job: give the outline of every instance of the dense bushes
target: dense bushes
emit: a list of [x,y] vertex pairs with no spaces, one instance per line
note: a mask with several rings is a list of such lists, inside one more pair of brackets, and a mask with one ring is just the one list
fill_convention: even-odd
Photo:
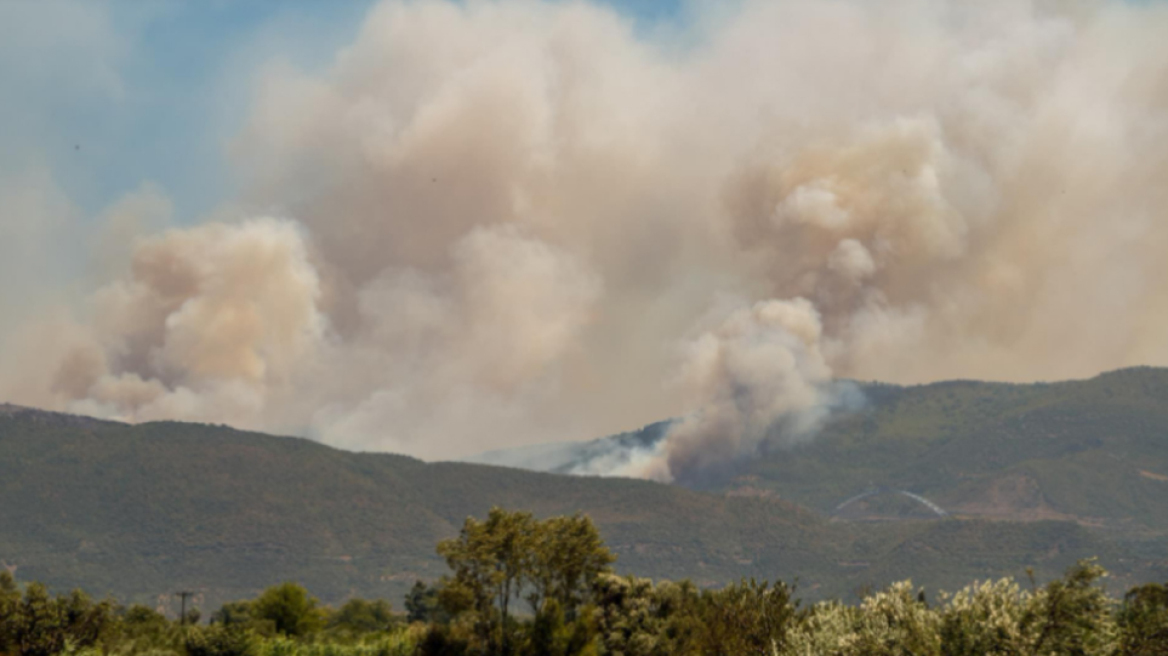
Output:
[[24,656],[51,656],[72,648],[93,646],[112,632],[113,603],[108,601],[95,602],[79,590],[67,595],[53,597],[40,583],[31,583],[21,594],[7,570],[0,573],[0,653],[12,653]]
[[588,518],[579,516],[537,521],[531,515],[494,510],[485,521],[469,520],[458,538],[441,544],[453,574],[433,586],[418,582],[404,600],[408,614],[395,614],[387,601],[350,599],[336,611],[320,605],[304,588],[291,582],[275,586],[252,600],[228,603],[211,615],[209,626],[184,626],[142,606],[120,607],[110,601],[96,602],[80,592],[54,597],[36,583],[19,589],[8,574],[0,571],[0,655],[40,656],[53,654],[183,656],[1028,656],[1168,656],[1168,586],[1150,583],[1131,590],[1121,601],[1109,597],[1100,583],[1107,574],[1093,561],[1080,562],[1047,586],[1021,585],[1009,579],[976,583],[929,603],[923,591],[904,581],[867,595],[857,606],[828,602],[801,609],[790,587],[745,580],[718,590],[703,590],[689,582],[657,582],[610,572],[611,557]]

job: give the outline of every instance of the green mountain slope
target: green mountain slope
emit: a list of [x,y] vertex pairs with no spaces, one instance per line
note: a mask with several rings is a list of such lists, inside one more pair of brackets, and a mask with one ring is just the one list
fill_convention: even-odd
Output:
[[925,497],[958,515],[1020,520],[1065,519],[1117,529],[1162,531],[1168,526],[1168,369],[1139,368],[1114,372],[1086,381],[1030,385],[954,382],[912,387],[869,385],[865,390],[870,402],[865,409],[836,419],[812,443],[788,450],[772,452],[747,464],[728,489],[751,486],[829,513],[845,500],[868,489],[906,490]]
[[688,578],[713,586],[744,576],[798,580],[806,598],[847,595],[856,587],[910,576],[929,587],[953,587],[975,577],[1020,573],[1032,564],[1042,576],[1055,574],[1076,558],[1098,554],[1120,574],[1120,583],[1148,575],[1148,557],[1126,551],[1103,534],[1063,520],[1031,524],[958,520],[885,523],[839,522],[783,500],[699,492],[641,481],[560,476],[478,465],[450,463],[427,464],[404,456],[342,452],[307,440],[240,432],[224,427],[166,422],[135,426],[0,406],[0,559],[22,580],[42,580],[60,589],[75,586],[147,603],[182,588],[202,591],[204,608],[247,595],[282,580],[298,580],[331,603],[353,594],[398,599],[415,578],[434,579],[445,571],[433,548],[438,540],[454,535],[466,515],[482,515],[492,505],[529,509],[542,516],[583,510],[592,516],[619,558],[618,569],[658,578]]

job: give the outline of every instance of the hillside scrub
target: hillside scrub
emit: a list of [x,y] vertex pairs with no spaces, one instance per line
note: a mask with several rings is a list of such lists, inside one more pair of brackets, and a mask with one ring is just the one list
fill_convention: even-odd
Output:
[[337,610],[319,604],[303,587],[291,582],[271,587],[254,599],[229,603],[210,615],[209,625],[181,623],[148,608],[94,600],[79,591],[54,597],[40,584],[18,585],[7,572],[0,572],[0,656],[149,654],[153,656],[672,656],[1168,656],[1168,584],[1149,583],[1132,589],[1121,599],[1109,597],[1101,583],[1108,574],[1092,560],[1081,561],[1056,580],[1040,586],[1031,577],[1027,586],[1010,579],[976,582],[930,603],[927,593],[907,580],[864,595],[858,606],[831,601],[801,608],[794,586],[746,580],[712,591],[688,582],[653,581],[611,572],[612,558],[588,516],[578,515],[544,520],[495,508],[484,521],[469,518],[458,538],[443,542],[439,547],[452,571],[434,586],[419,582],[405,599],[406,613],[396,613],[386,600],[350,599]]
[[[401,601],[417,578],[432,584],[450,571],[434,544],[457,535],[468,515],[484,520],[493,504],[529,510],[540,519],[586,511],[620,560],[620,571],[656,580],[693,578],[708,588],[744,579],[798,581],[804,602],[854,598],[852,590],[867,583],[880,586],[908,577],[930,590],[956,590],[975,578],[1019,577],[1030,566],[1042,581],[1054,579],[1080,558],[1095,556],[1112,571],[1108,589],[1116,595],[1142,582],[1168,580],[1163,554],[1168,552],[1168,482],[1147,478],[1138,471],[1168,473],[1168,409],[1168,368],[1145,376],[1129,372],[1115,398],[1140,404],[1138,412],[1098,404],[1112,378],[1083,384],[1083,398],[1062,385],[1039,389],[971,384],[882,389],[864,410],[833,421],[813,443],[748,462],[734,489],[699,492],[627,479],[558,476],[464,463],[425,463],[397,455],[341,452],[303,439],[259,435],[217,426],[174,423],[120,424],[30,410],[0,416],[0,473],[5,503],[0,504],[0,555],[22,575],[60,592],[74,588],[153,605],[158,594],[194,588],[203,594],[204,617],[227,602],[253,597],[273,583],[296,580],[324,603],[338,607],[351,597]],[[883,427],[948,416],[942,402],[950,392],[972,405],[992,392],[1012,408],[1041,391],[1058,411],[1018,432],[973,418],[959,422],[961,430],[893,440]],[[1029,521],[995,521],[964,512],[986,495],[1036,510]],[[831,521],[834,507],[871,485],[890,491],[847,507],[848,518],[912,511],[900,521]],[[954,514],[951,520],[922,521],[935,514],[896,490],[917,492]],[[530,613],[526,599],[514,600],[516,612]],[[891,498],[906,506],[880,506]]]

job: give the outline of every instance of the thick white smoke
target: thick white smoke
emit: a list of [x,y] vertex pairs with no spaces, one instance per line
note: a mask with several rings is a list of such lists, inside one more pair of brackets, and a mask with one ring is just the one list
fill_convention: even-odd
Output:
[[13,401],[141,419],[174,417],[304,433],[344,447],[450,457],[502,446],[604,435],[666,417],[683,417],[640,473],[666,479],[693,476],[749,454],[761,441],[807,439],[835,399],[834,376],[914,382],[953,377],[1029,380],[1081,376],[1128,364],[1168,364],[1168,155],[1168,7],[1155,3],[889,0],[754,1],[702,18],[677,42],[638,36],[619,14],[585,2],[385,1],[369,14],[356,40],[320,75],[273,65],[259,77],[249,122],[230,150],[243,192],[233,205],[256,217],[139,236],[121,266],[102,255],[109,277],[80,313],[25,329],[0,376],[0,395]]
[[837,390],[832,389],[831,371],[820,350],[822,330],[819,314],[808,300],[801,298],[791,301],[768,300],[733,312],[721,325],[688,343],[680,379],[690,403],[697,411],[675,422],[655,452],[661,456],[630,472],[663,480],[691,480],[716,474],[751,453],[767,438],[785,445],[811,437],[831,407]]

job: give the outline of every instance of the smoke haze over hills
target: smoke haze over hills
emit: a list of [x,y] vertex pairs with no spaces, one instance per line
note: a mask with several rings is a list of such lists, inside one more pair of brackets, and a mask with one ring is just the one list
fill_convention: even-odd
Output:
[[[146,185],[103,213],[89,245],[90,283],[33,313],[24,293],[5,294],[0,398],[17,403],[133,420],[176,418],[307,435],[337,446],[444,458],[496,448],[608,434],[676,416],[662,452],[630,473],[666,480],[748,456],[764,440],[807,440],[830,407],[855,401],[832,381],[840,377],[910,382],[955,378],[1029,380],[1080,377],[1131,364],[1168,364],[1168,81],[1168,6],[1117,2],[744,1],[729,10],[698,4],[684,34],[637,32],[627,17],[593,3],[386,1],[369,12],[356,38],[321,72],[274,64],[257,74],[246,125],[227,153],[240,193],[202,223],[174,227],[164,190]],[[62,255],[44,235],[46,205],[32,179],[0,216],[0,270],[10,282]]]

